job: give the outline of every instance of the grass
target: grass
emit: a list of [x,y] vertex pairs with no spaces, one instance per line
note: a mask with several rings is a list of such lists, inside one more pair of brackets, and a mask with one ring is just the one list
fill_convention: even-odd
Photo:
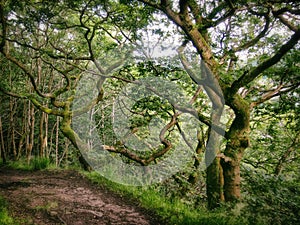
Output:
[[145,208],[155,212],[167,224],[178,225],[200,225],[224,225],[247,224],[241,221],[239,217],[230,212],[224,208],[220,208],[219,210],[215,211],[209,211],[204,207],[206,205],[200,206],[196,209],[188,206],[179,199],[170,199],[165,197],[152,187],[151,186],[137,187],[127,186],[118,184],[110,181],[95,172],[89,173],[84,172],[85,176],[95,183],[104,186],[112,191],[129,198],[138,200],[140,202],[141,206]]
[[7,208],[7,204],[5,200],[0,196],[0,224],[3,225],[14,225],[18,224],[9,214]]
[[35,158],[31,160],[29,164],[28,163],[26,159],[25,158],[17,161],[10,161],[8,164],[8,166],[14,169],[20,170],[31,171],[36,170],[40,170],[54,168],[56,166],[50,163],[50,159],[46,158]]
[[[62,167],[57,167],[50,159],[46,158],[34,157],[35,158],[31,159],[29,165],[26,158],[21,158],[17,161],[10,161],[4,166],[7,166],[13,169],[20,170],[29,171],[33,171],[51,169],[55,170],[64,169],[76,170],[80,170],[80,167],[77,165],[69,165]],[[0,166],[5,164],[0,162]]]

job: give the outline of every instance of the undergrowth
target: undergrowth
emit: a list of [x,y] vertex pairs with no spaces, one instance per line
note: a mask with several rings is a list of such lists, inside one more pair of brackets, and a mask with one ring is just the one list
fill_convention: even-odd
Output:
[[97,173],[96,172],[88,173],[83,173],[93,182],[106,187],[115,192],[123,196],[125,196],[131,199],[135,199],[139,201],[142,207],[150,210],[155,212],[166,224],[179,225],[200,225],[233,225],[237,224],[239,225],[246,224],[246,222],[242,220],[231,211],[226,208],[222,207],[215,211],[208,211],[205,206],[205,204],[198,206],[197,208],[191,207],[184,203],[178,198],[168,198],[164,196],[160,193],[152,186],[143,186],[141,187],[127,186],[115,183],[106,179]]
[[6,165],[11,168],[20,170],[33,171],[46,169],[55,168],[55,164],[51,164],[50,159],[46,158],[34,158],[28,163],[29,162],[25,159],[21,159],[17,161],[11,161]]
[[[164,224],[181,225],[191,225],[195,224],[208,225],[262,225],[266,224],[283,225],[289,225],[300,224],[300,200],[299,196],[300,190],[300,186],[299,179],[288,179],[282,176],[277,177],[260,173],[243,172],[243,201],[233,206],[225,204],[214,211],[210,211],[206,209],[205,199],[195,206],[193,203],[189,204],[186,198],[184,199],[174,193],[168,196],[163,188],[158,188],[157,185],[147,186],[128,186],[119,184],[111,181],[105,178],[96,172],[81,172],[88,178],[95,183],[130,199],[136,200],[144,208],[155,213]],[[49,160],[36,158],[29,165],[25,160],[16,162],[12,162],[8,164],[12,168],[25,170],[58,169]],[[5,202],[0,197],[0,225],[15,224],[9,216],[5,207]],[[79,168],[71,168],[74,169],[81,171]]]
[[5,200],[0,196],[0,224],[3,225],[15,225],[19,224],[9,215],[7,208],[7,204]]
[[265,175],[261,173],[246,174],[244,171],[243,175],[244,179],[243,184],[243,197],[241,203],[233,204],[225,203],[213,212],[206,209],[205,200],[196,206],[188,203],[184,200],[176,195],[168,196],[156,186],[144,186],[138,187],[121,185],[108,180],[95,172],[90,173],[85,173],[88,178],[94,182],[131,199],[136,199],[145,208],[154,211],[167,224],[177,225],[186,224],[191,225],[195,224],[208,225],[263,225],[267,224],[282,225],[289,225],[300,224],[300,184],[299,179],[290,179],[283,176],[279,176]]

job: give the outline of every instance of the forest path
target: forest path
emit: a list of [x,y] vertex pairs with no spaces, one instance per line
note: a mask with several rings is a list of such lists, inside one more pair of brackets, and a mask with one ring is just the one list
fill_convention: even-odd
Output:
[[52,225],[57,224],[79,225],[113,224],[117,225],[128,224],[137,225],[156,224],[160,224],[156,216],[140,207],[134,201],[116,194],[102,187],[97,186],[77,172],[68,170],[42,171],[23,171],[4,168],[0,168],[0,195],[6,199],[9,205],[9,209],[14,216],[25,220],[22,224]]

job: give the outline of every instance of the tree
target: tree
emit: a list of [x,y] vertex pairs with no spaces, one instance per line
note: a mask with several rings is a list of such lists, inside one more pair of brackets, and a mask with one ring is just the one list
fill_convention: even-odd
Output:
[[[135,80],[150,73],[175,83],[182,82],[186,92],[192,97],[190,102],[197,110],[192,110],[177,103],[167,104],[155,98],[140,101],[133,106],[135,116],[132,120],[131,132],[132,136],[148,124],[155,112],[153,108],[163,109],[155,113],[169,120],[159,134],[160,146],[149,155],[138,155],[124,147],[122,143],[115,146],[106,146],[105,150],[122,155],[143,166],[151,165],[168,154],[178,137],[184,138],[179,121],[181,112],[186,111],[195,116],[202,123],[198,128],[199,143],[193,156],[197,167],[198,153],[206,146],[208,206],[215,209],[222,201],[237,201],[240,197],[240,164],[250,139],[251,112],[265,102],[293,91],[300,85],[296,70],[299,61],[294,61],[290,55],[299,55],[300,28],[296,25],[299,21],[299,3],[295,1],[204,1],[187,0],[171,1],[167,0],[155,1],[147,0],[117,1],[25,1],[16,3],[2,0],[0,7],[1,34],[0,49],[4,61],[13,66],[21,78],[25,75],[25,90],[15,84],[8,86],[6,80],[1,81],[0,91],[13,97],[29,99],[38,109],[48,114],[62,118],[60,122],[60,129],[78,150],[83,146],[77,133],[72,129],[71,122],[74,117],[87,112],[103,102],[105,90],[110,89],[114,79],[124,83],[133,83],[139,85]],[[175,63],[181,63],[181,67],[166,65],[161,61],[154,65],[146,53],[146,64],[139,64],[137,60],[131,65],[126,65],[114,74],[115,69],[123,65],[132,45],[139,45],[142,41],[140,30],[153,21],[164,23],[171,21],[179,28],[172,33],[181,42],[177,48],[179,59]],[[94,74],[98,95],[82,108],[72,109],[79,81],[86,79],[85,72]],[[219,126],[215,126],[212,121],[220,121],[224,106],[227,113],[234,118],[228,121],[225,134],[226,143],[224,148],[215,142],[224,130]],[[200,55],[201,61],[196,69],[201,70],[202,76],[193,72],[193,59]],[[164,38],[171,35],[166,30],[154,28],[154,32]],[[209,98],[211,102],[213,111],[209,118],[205,108]],[[85,167],[90,167],[80,151],[78,152]],[[46,86],[38,85],[42,76]],[[204,90],[208,97],[201,96]],[[285,76],[287,70],[291,76]],[[209,155],[217,156],[213,160]],[[40,141],[43,135],[40,131]]]
[[[6,80],[2,81],[1,91],[13,97],[29,99],[33,105],[44,113],[63,118],[60,122],[60,130],[73,144],[77,149],[80,139],[71,126],[72,117],[87,111],[100,101],[104,95],[102,85],[110,72],[122,64],[125,56],[119,53],[118,49],[134,37],[137,26],[132,26],[132,19],[139,19],[142,27],[145,20],[140,16],[131,14],[130,19],[124,17],[123,10],[132,13],[123,5],[119,5],[113,2],[81,1],[45,1],[41,2],[35,1],[27,1],[15,3],[11,1],[1,1],[0,13],[1,21],[1,42],[0,49],[4,61],[16,69],[18,73],[27,77],[25,89],[15,83],[9,86],[5,84]],[[73,111],[72,105],[77,84],[92,63],[95,67],[98,81],[96,81],[99,95],[83,108]],[[40,123],[40,154],[43,155],[43,122],[43,113]],[[90,167],[78,150],[79,157],[85,168]],[[101,65],[98,60],[105,57],[106,64]],[[111,54],[111,59],[106,55],[109,50]],[[34,119],[34,110],[29,118]],[[32,129],[31,142],[33,141],[34,135]],[[31,154],[32,144],[28,152]]]
[[[234,201],[240,199],[240,165],[245,149],[249,146],[250,114],[254,107],[284,92],[290,91],[299,87],[299,81],[287,76],[279,82],[274,82],[271,86],[263,88],[264,96],[252,91],[255,87],[255,81],[265,74],[270,72],[272,67],[280,62],[291,50],[295,49],[300,38],[299,19],[299,3],[295,1],[203,1],[186,0],[174,1],[165,0],[159,1],[141,0],[141,2],[159,10],[178,26],[182,31],[186,39],[192,42],[198,53],[215,76],[225,98],[225,103],[234,113],[234,119],[226,132],[226,147],[221,158],[216,158],[214,163],[207,169],[207,180],[209,203],[210,208],[216,207],[222,199],[223,193],[226,201]],[[278,77],[282,75],[274,72],[271,76]]]

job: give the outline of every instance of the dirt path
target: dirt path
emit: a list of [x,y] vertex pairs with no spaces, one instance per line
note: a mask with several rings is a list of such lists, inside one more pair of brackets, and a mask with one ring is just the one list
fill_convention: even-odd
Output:
[[9,203],[9,210],[17,217],[25,219],[23,224],[53,225],[59,224],[78,225],[111,224],[133,224],[143,225],[150,224],[161,224],[155,215],[140,207],[134,202],[95,185],[75,171],[40,171],[34,172],[22,171],[0,168],[0,195],[4,197]]

